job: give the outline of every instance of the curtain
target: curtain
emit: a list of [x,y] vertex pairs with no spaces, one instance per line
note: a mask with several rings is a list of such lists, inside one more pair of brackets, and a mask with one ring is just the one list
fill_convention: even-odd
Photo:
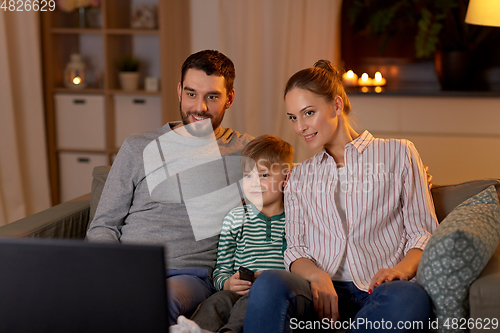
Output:
[[38,12],[11,12],[1,10],[0,15],[0,226],[50,207],[50,202],[43,104],[39,16]]
[[308,149],[303,140],[294,133],[287,117],[283,97],[283,92],[288,78],[299,70],[312,66],[318,59],[327,59],[338,65],[340,61],[340,36],[341,0],[254,0],[250,1],[236,0],[219,0],[219,21],[220,35],[218,39],[219,49],[234,61],[236,69],[235,88],[236,92],[235,101],[231,108],[227,111],[223,125],[256,136],[263,134],[274,134],[291,143],[295,149],[295,161],[300,162],[315,154]]

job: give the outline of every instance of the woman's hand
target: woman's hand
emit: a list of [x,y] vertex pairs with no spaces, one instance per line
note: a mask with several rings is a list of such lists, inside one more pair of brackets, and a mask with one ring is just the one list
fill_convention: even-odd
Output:
[[429,168],[428,166],[424,166],[424,169],[426,173],[427,177],[428,184],[429,188],[429,190],[431,190],[433,186],[432,181],[433,181],[433,177],[429,172]]
[[413,278],[416,274],[419,262],[422,254],[422,250],[417,248],[411,248],[407,253],[405,257],[396,265],[392,268],[381,268],[375,275],[372,279],[369,285],[368,293],[371,294],[374,288],[382,283],[387,281],[398,280],[409,280]]
[[225,281],[223,288],[223,290],[230,290],[236,292],[237,294],[242,296],[247,295],[252,285],[252,282],[240,279],[240,274],[241,273],[237,272],[230,277],[230,278]]
[[371,294],[374,288],[379,285],[385,282],[395,280],[407,280],[409,279],[408,275],[404,272],[393,268],[381,268],[375,275],[372,279],[369,285],[368,293]]
[[314,264],[310,259],[304,258],[299,258],[291,264],[290,271],[300,276],[309,281],[313,298],[314,309],[318,314],[321,319],[325,318],[334,320],[335,321],[339,319],[338,308],[338,297],[329,274]]
[[310,281],[311,290],[313,297],[314,309],[318,314],[320,319],[326,318],[335,320],[339,320],[338,309],[338,297],[330,277],[326,272],[322,271],[316,278]]

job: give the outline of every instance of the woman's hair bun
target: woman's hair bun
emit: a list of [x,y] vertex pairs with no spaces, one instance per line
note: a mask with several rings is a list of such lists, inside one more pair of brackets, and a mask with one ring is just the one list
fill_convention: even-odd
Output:
[[321,59],[316,62],[313,67],[320,68],[327,71],[336,76],[340,75],[338,71],[332,63],[328,60]]

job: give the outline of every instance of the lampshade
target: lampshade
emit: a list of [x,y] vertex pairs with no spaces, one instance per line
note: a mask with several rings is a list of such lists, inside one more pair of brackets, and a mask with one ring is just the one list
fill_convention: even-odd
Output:
[[466,23],[479,25],[492,26],[500,26],[500,0],[470,0],[465,20]]

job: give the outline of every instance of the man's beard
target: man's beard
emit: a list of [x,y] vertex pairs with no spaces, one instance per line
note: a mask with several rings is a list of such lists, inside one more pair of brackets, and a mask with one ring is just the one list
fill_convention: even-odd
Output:
[[[183,125],[188,132],[190,134],[197,137],[205,137],[209,135],[215,131],[219,127],[221,123],[225,113],[225,109],[220,113],[218,117],[214,118],[212,114],[205,113],[201,113],[194,111],[189,111],[183,112],[182,107],[182,102],[181,100],[179,107]],[[198,116],[203,118],[207,118],[207,121],[193,122],[189,120],[192,115]],[[208,121],[210,120],[211,126],[209,125]]]

